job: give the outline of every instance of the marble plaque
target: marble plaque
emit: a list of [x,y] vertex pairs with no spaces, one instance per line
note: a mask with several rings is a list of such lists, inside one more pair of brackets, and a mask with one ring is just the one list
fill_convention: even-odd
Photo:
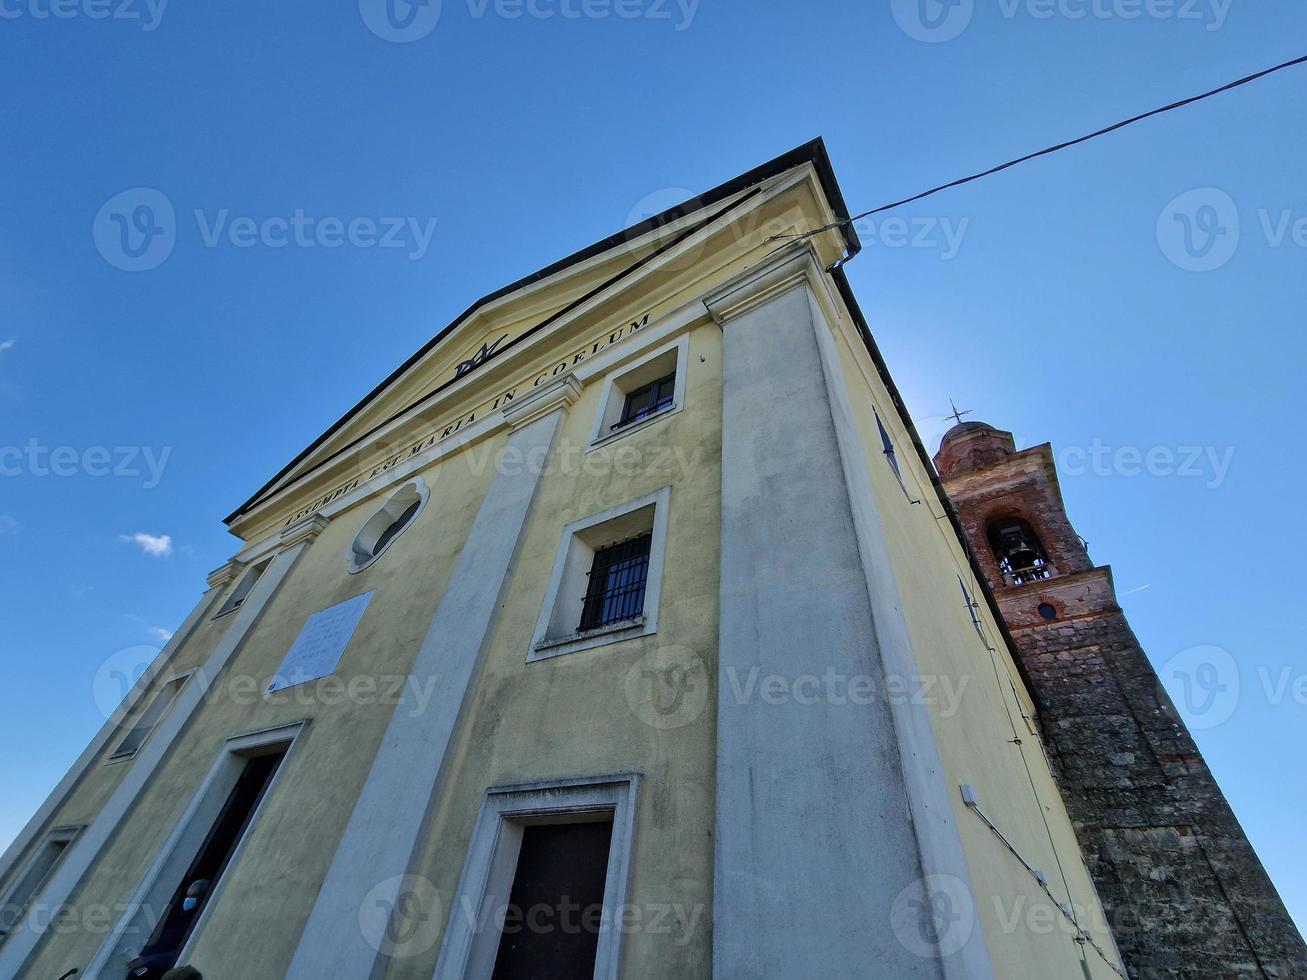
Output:
[[368,592],[313,614],[308,618],[267,689],[268,694],[330,675],[334,672],[374,593]]

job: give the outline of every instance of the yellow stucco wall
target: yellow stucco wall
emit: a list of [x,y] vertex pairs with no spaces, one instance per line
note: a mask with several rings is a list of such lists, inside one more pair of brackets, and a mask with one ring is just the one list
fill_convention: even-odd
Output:
[[[626,678],[667,646],[686,648],[716,676],[721,502],[722,335],[706,314],[684,326],[689,346],[685,410],[598,449],[585,453],[600,406],[602,373],[588,382],[559,432],[554,465],[541,479],[467,716],[451,747],[447,780],[415,869],[434,883],[449,913],[476,817],[487,787],[553,778],[639,771],[644,777],[636,815],[629,901],[639,909],[674,908],[657,931],[634,929],[624,942],[626,976],[708,977],[711,973],[716,691],[704,690],[702,711],[677,728],[648,725],[627,698]],[[81,919],[128,900],[230,736],[309,718],[212,910],[190,960],[210,977],[282,977],[391,715],[389,699],[319,686],[272,699],[259,695],[310,614],[371,589],[376,593],[335,675],[344,686],[371,677],[388,691],[408,673],[490,481],[494,455],[507,441],[502,429],[419,470],[432,495],[417,520],[374,565],[354,576],[345,572],[346,553],[356,533],[394,488],[377,485],[332,520],[299,560],[227,670],[76,892],[72,902]],[[980,609],[993,653],[974,631],[956,584],[958,572],[979,597],[960,548],[867,355],[845,317],[836,333],[839,353],[922,676],[948,679],[957,704],[933,681],[932,720],[949,782],[973,784],[985,809],[1024,857],[1045,870],[1054,893],[1069,896],[1103,947],[1111,949],[1065,813],[1037,743],[1021,717],[1032,709],[986,608]],[[482,341],[561,307],[622,264],[606,260],[565,285],[494,312],[492,322],[472,325],[415,372],[410,384],[349,423],[324,450],[320,468],[292,474],[293,489],[236,524],[252,550],[312,501],[521,381],[525,386],[605,330],[650,316],[646,330],[776,247],[766,239],[777,230],[825,223],[831,215],[805,182],[763,204],[742,229],[722,233],[676,268],[649,277],[618,300],[576,318],[478,371],[467,384],[412,410],[387,430],[387,418],[429,394]],[[672,491],[658,633],[528,664],[527,655],[564,524],[671,485]],[[955,812],[996,977],[1080,977],[1079,950],[1029,874],[958,797]],[[29,975],[54,976],[89,961],[111,920],[106,912],[102,926],[54,934],[39,949]],[[49,825],[90,821],[129,764],[93,767]],[[171,672],[203,663],[231,622],[204,621],[178,652]],[[898,446],[908,494],[885,464],[871,406],[875,405]],[[389,978],[430,978],[439,943],[417,955],[391,963]],[[649,343],[638,334],[622,338],[624,357]],[[1111,976],[1090,950],[1092,976]],[[437,766],[441,760],[414,758],[413,766]]]
[[[1099,905],[1037,735],[1028,723],[1034,709],[965,555],[871,359],[846,319],[837,334],[840,360],[899,585],[921,677],[905,685],[927,703],[950,788],[971,784],[983,810],[1027,862],[1044,872],[1054,895],[1073,906],[1079,926],[1088,929],[1113,962],[1119,964]],[[987,825],[964,805],[959,791],[953,793],[955,817],[962,836],[977,907],[997,977],[1075,976],[1083,945],[1074,941],[1076,929]],[[904,480],[900,483],[886,459],[875,416],[889,431]],[[1093,977],[1116,976],[1095,951],[1084,949]],[[975,601],[983,628],[975,629],[957,581],[959,575]]]

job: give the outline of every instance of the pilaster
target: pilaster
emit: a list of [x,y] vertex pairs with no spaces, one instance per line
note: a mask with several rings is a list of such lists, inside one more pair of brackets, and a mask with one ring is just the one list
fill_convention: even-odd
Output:
[[[466,709],[473,697],[483,657],[543,471],[545,466],[501,468],[495,473],[410,672],[418,679],[440,678],[429,704],[417,711],[403,699],[397,705],[304,929],[286,976],[295,980],[318,980],[323,976],[376,977],[385,973],[388,954],[358,928],[360,908],[365,899],[393,909],[406,905],[406,879],[426,836],[431,814],[439,802],[447,774],[447,760]],[[546,459],[567,409],[581,389],[574,379],[567,377],[504,413],[512,428],[507,449],[525,459]]]
[[894,926],[900,905],[929,900],[930,875],[947,874],[969,892],[970,884],[928,717],[903,715],[914,709],[881,699],[818,698],[770,703],[756,692],[741,699],[745,678],[828,676],[873,679],[881,691],[888,676],[913,676],[917,671],[875,502],[861,458],[826,316],[825,276],[809,249],[794,249],[756,267],[707,296],[705,304],[724,332],[721,612],[718,689],[716,861],[714,903],[714,975],[721,977],[789,977],[810,975],[816,963],[828,977],[989,977],[989,958],[978,926],[960,950],[924,957],[900,940]]

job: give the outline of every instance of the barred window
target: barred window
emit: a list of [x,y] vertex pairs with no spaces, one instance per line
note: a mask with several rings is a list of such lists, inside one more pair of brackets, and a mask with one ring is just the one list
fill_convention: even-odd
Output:
[[597,550],[594,555],[578,631],[586,631],[639,616],[643,610],[652,539],[652,533],[646,533]]
[[563,530],[527,658],[529,662],[586,650],[656,633],[666,546],[671,487],[665,488],[568,523]]

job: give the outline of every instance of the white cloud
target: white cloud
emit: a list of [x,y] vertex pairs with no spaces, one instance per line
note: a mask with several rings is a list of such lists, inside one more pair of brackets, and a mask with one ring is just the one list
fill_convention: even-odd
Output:
[[0,534],[14,533],[18,531],[20,526],[17,520],[7,513],[0,513]]
[[170,556],[173,551],[173,543],[170,535],[154,535],[142,532],[131,535],[120,535],[120,540],[135,543],[142,549],[143,553],[152,557],[163,558]]
[[16,342],[11,338],[1,341],[0,342],[0,354],[6,353],[14,347]]
[[167,643],[174,635],[172,631],[159,627],[150,625],[147,620],[136,614],[129,613],[124,614],[126,618],[138,624],[153,638],[161,643]]

